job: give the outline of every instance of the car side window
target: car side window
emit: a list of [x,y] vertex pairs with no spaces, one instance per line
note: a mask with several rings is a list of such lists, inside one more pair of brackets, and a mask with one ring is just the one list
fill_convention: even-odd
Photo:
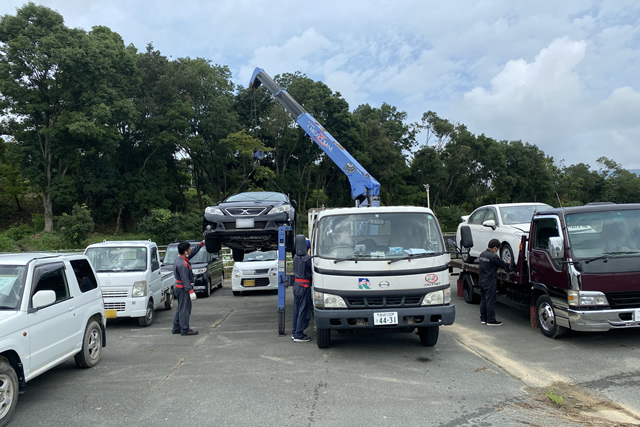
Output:
[[473,213],[470,217],[468,221],[469,224],[482,224],[484,218],[486,213],[486,209],[482,209]]
[[90,265],[89,264],[88,260],[74,260],[70,261],[75,275],[79,285],[80,291],[84,293],[97,288],[97,280]]
[[483,218],[482,222],[489,220],[494,220],[496,224],[498,223],[496,214],[494,210],[495,209],[490,208],[488,209],[486,209],[486,213],[484,218]]
[[60,262],[49,264],[36,267],[34,271],[34,285],[31,297],[41,290],[51,290],[55,292],[56,296],[56,303],[70,298],[69,288],[66,278],[64,263]]
[[160,264],[158,260],[158,252],[157,248],[153,248],[151,252],[151,270],[154,271],[158,270],[160,268]]

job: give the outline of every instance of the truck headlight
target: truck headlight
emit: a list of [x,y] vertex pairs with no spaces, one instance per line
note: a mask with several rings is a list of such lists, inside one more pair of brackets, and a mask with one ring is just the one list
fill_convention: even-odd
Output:
[[235,266],[234,265],[232,272],[232,276],[238,278],[241,276],[241,271]]
[[[445,299],[443,290],[439,290],[437,291],[431,292],[425,295],[423,299],[422,306],[431,305],[440,305],[444,304]],[[450,296],[449,294],[449,298],[450,300]]]
[[447,288],[443,290],[444,294],[444,304],[450,304],[451,300],[451,289],[452,288],[448,287]]
[[276,266],[271,268],[270,267],[268,274],[271,276],[277,276],[278,274],[278,267]]
[[207,214],[216,215],[224,215],[221,209],[213,207],[207,207],[205,210],[206,215]]
[[289,205],[282,205],[284,206],[280,206],[272,208],[268,213],[269,214],[288,212],[290,212],[291,208],[291,206]]
[[147,294],[147,282],[145,281],[135,281],[133,285],[132,293],[132,297],[145,297]]
[[314,291],[314,303],[315,307],[320,308],[348,308],[343,298],[339,296],[316,291]]
[[192,272],[194,275],[198,275],[203,274],[207,271],[207,268],[196,268],[198,269],[193,269]]
[[595,291],[583,291],[569,290],[568,293],[568,302],[570,306],[608,306],[609,304],[607,299],[604,293]]

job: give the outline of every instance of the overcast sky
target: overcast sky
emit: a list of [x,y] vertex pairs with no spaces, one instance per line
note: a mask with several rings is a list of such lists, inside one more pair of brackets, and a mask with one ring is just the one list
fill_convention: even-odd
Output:
[[[409,122],[417,121],[429,110],[453,122],[464,124],[473,132],[501,140],[520,140],[537,145],[557,162],[567,165],[583,162],[597,168],[596,159],[603,155],[632,170],[640,167],[640,0],[462,1],[422,0],[416,1],[332,0],[318,1],[199,0],[41,0],[36,2],[61,12],[67,26],[88,29],[95,25],[106,25],[142,51],[150,41],[162,54],[171,57],[203,57],[230,68],[235,82],[246,87],[254,67],[262,67],[270,75],[298,71],[324,83],[347,100],[352,110],[364,102],[378,108],[384,101],[407,113]],[[12,14],[26,2],[19,0],[1,0],[0,14]]]

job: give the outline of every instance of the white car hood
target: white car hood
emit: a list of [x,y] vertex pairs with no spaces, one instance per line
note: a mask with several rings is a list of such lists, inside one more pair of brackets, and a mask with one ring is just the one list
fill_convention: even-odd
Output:
[[20,321],[18,315],[18,311],[10,310],[2,310],[0,313],[0,337],[5,337],[10,335],[16,331],[24,327],[21,323],[26,321],[26,316],[22,317],[23,321]]
[[259,261],[237,262],[234,263],[234,267],[241,270],[257,270],[268,269],[273,268],[278,266],[278,260],[268,260],[266,261]]
[[101,287],[105,288],[112,287],[128,286],[132,286],[134,282],[138,281],[145,280],[145,272],[98,272],[97,274]]
[[505,225],[506,227],[510,227],[518,231],[523,231],[521,232],[528,233],[530,230],[530,221],[529,223],[525,223],[515,224]]

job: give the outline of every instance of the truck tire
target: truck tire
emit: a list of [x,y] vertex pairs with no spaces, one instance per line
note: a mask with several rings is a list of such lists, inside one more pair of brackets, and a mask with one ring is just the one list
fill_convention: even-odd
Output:
[[439,334],[439,326],[430,326],[428,327],[422,327],[418,328],[418,334],[422,345],[429,347],[435,346],[438,340]]
[[167,292],[165,299],[164,305],[166,310],[169,310],[173,309],[174,301],[174,295],[173,288],[170,288]]
[[220,252],[221,248],[221,244],[220,240],[212,238],[205,238],[205,245],[207,252],[213,254],[217,254]]
[[89,322],[85,331],[81,351],[77,353],[74,357],[75,362],[78,367],[85,368],[90,368],[98,364],[101,356],[103,339],[102,334],[102,330],[97,321],[94,320]]
[[242,262],[243,260],[244,255],[244,251],[240,249],[232,249],[232,254],[234,263],[235,262]]
[[331,336],[331,330],[329,329],[318,328],[316,332],[317,346],[319,348],[327,348],[330,346]]
[[469,304],[476,304],[480,303],[481,297],[474,292],[473,278],[466,274],[463,279],[463,296],[465,301]]
[[7,359],[0,357],[0,426],[5,426],[9,421],[14,411],[18,401],[19,387],[18,379],[15,371]]
[[147,305],[146,312],[145,316],[141,317],[138,318],[138,322],[141,327],[147,327],[152,325],[155,317],[154,309],[154,305],[152,300],[149,300],[148,304]]
[[506,242],[501,248],[500,255],[502,260],[510,264],[513,262],[515,264],[514,254],[512,249],[510,245]]
[[[475,258],[469,255],[468,250],[466,253],[463,248],[463,250],[461,255],[463,262],[468,263],[473,263],[475,259]],[[462,248],[462,240],[460,243],[460,248]]]
[[553,339],[564,335],[567,331],[567,329],[557,324],[555,312],[551,299],[546,295],[541,295],[538,299],[536,305],[536,310],[538,323],[541,333],[546,336]]

